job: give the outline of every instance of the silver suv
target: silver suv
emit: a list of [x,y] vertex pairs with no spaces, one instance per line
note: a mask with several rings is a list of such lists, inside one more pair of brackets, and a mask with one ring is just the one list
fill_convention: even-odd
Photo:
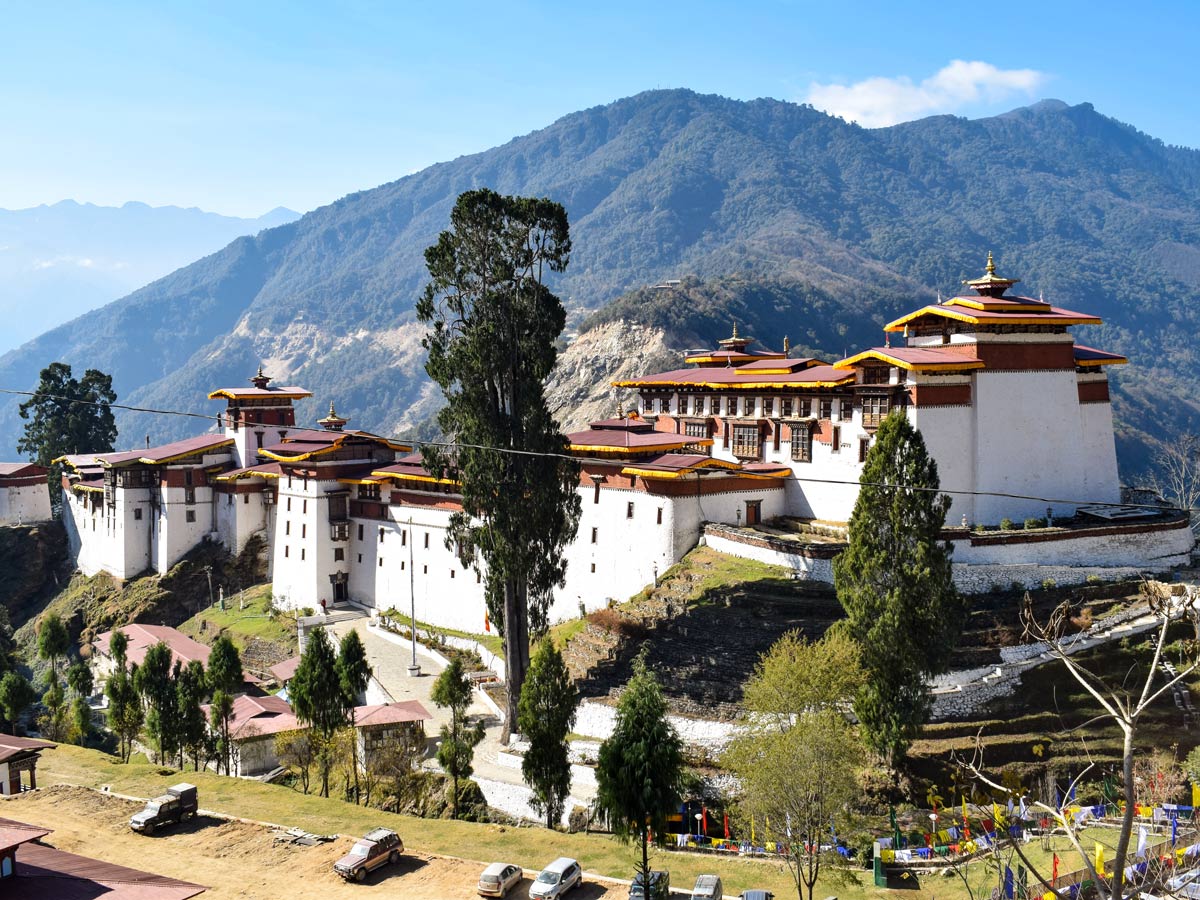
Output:
[[537,877],[529,889],[529,897],[533,900],[557,900],[572,888],[582,883],[582,872],[578,861],[570,858],[562,857],[551,862]]

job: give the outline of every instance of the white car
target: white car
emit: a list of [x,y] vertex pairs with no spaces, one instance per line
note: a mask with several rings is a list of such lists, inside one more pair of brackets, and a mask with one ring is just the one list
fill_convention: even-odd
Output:
[[570,858],[562,857],[551,862],[537,877],[529,890],[529,900],[557,900],[562,897],[572,888],[582,883],[582,872],[578,861]]
[[483,896],[503,898],[511,888],[517,885],[523,879],[523,871],[521,867],[514,864],[497,862],[488,866],[480,876],[476,892]]

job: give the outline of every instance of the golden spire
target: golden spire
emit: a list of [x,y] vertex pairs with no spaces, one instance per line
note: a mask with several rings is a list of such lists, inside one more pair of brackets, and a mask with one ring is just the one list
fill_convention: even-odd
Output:
[[349,420],[343,417],[338,416],[335,410],[334,403],[331,399],[328,416],[319,420],[317,424],[331,431],[341,431]]
[[331,400],[328,413],[329,417],[333,418],[337,417],[335,408],[334,401]]
[[739,337],[738,332],[738,324],[736,320],[734,320],[733,323],[732,337],[736,339]]
[[789,338],[786,334],[783,339],[783,352],[785,357],[789,356],[790,350],[790,343]]
[[992,251],[988,251],[986,266],[986,273],[990,276],[994,276],[996,271]]

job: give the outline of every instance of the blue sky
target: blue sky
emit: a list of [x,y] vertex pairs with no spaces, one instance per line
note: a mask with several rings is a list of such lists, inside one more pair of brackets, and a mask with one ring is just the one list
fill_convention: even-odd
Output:
[[826,107],[870,125],[934,114],[988,115],[1044,97],[1084,102],[1167,142],[1200,148],[1196,56],[1200,40],[1200,2],[1062,2],[967,4],[943,2],[675,2],[534,3],[276,3],[25,4],[7,8],[0,46],[0,207],[17,208],[68,198],[111,205],[128,200],[199,207],[228,214],[257,215],[279,204],[303,211],[449,158],[485,149],[550,123],[563,114],[657,87],[682,87],[744,99],[767,96]]

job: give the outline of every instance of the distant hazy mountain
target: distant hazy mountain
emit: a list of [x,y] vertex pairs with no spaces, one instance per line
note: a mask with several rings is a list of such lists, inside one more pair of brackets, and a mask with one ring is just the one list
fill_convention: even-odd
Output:
[[[663,279],[693,275],[718,287],[703,302],[659,305],[635,291],[619,306],[620,320],[671,326],[675,333],[652,339],[659,352],[682,339],[710,341],[727,333],[729,315],[749,315],[764,342],[777,347],[788,332],[794,345],[835,352],[881,341],[880,324],[979,274],[988,249],[996,252],[1001,274],[1022,278],[1021,289],[1063,306],[1101,314],[1107,325],[1084,332],[1084,341],[1127,354],[1134,364],[1118,374],[1121,451],[1126,464],[1141,462],[1150,443],[1196,424],[1196,389],[1200,382],[1200,151],[1171,147],[1081,105],[1049,102],[974,122],[945,115],[883,129],[864,129],[804,106],[771,100],[742,102],[679,90],[651,92],[566,116],[548,127],[488,151],[447,162],[309,213],[295,222],[236,240],[222,250],[0,357],[0,387],[32,386],[42,365],[57,359],[110,371],[123,401],[159,408],[216,410],[203,396],[215,386],[243,383],[261,361],[270,374],[316,392],[299,414],[310,421],[334,399],[355,426],[395,433],[424,419],[437,401],[425,377],[413,305],[425,276],[421,252],[443,228],[457,193],[478,186],[555,198],[568,207],[574,248],[569,270],[556,286],[572,307],[574,324],[618,295]],[[140,414],[119,417],[123,445],[195,431],[195,420]],[[602,382],[614,366],[637,360],[569,360],[578,379]],[[12,446],[19,424],[13,402],[0,405],[0,446]],[[593,335],[592,345],[637,354],[637,347]]]
[[228,244],[234,238],[293,221],[300,215],[282,206],[256,219],[229,217],[192,208],[154,207],[131,201],[120,207],[105,207],[68,201],[21,210],[0,209],[0,314],[7,326],[0,331],[0,353],[10,350],[32,337],[124,295]]

